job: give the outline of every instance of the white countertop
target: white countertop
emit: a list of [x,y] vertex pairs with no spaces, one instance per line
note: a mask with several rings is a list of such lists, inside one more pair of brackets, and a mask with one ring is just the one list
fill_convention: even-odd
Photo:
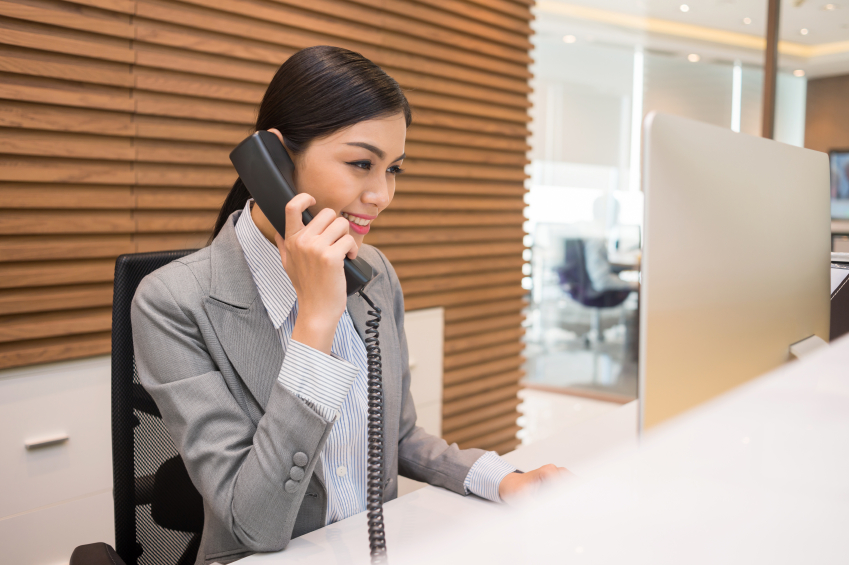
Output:
[[443,535],[438,548],[416,541],[402,550],[405,558],[392,564],[479,563],[494,565],[521,563],[552,563],[659,565],[849,563],[849,336],[801,360],[791,363],[649,431],[638,449],[595,467],[589,479],[574,481],[516,513],[484,519]]
[[[649,431],[637,451],[631,443],[602,455],[604,449],[633,437],[636,407],[633,403],[505,456],[524,469],[551,462],[571,468],[580,478],[543,495],[527,505],[514,508],[427,487],[385,505],[389,559],[391,564],[480,563],[491,565],[526,563],[660,564],[845,563],[849,558],[849,336],[800,361],[795,361]],[[248,565],[296,563],[325,564],[369,563],[364,513],[295,539],[283,552],[252,556],[240,562]]]

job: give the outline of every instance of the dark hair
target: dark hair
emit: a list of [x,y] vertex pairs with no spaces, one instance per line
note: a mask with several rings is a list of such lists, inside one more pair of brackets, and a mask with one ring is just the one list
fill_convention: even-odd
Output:
[[[408,102],[398,83],[375,64],[360,54],[343,48],[328,46],[314,46],[298,51],[282,64],[271,81],[260,104],[255,128],[258,131],[276,127],[284,136],[287,148],[294,154],[301,153],[314,140],[360,122],[403,112],[408,127],[413,119]],[[243,208],[251,196],[241,179],[237,179],[225,200],[219,213],[210,242],[216,237],[232,212]]]

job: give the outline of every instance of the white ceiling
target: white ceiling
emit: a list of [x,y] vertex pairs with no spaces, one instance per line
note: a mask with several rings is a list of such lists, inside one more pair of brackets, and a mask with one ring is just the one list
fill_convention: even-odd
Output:
[[[764,60],[763,47],[756,43],[764,39],[766,13],[766,0],[544,0],[538,2],[536,19],[533,25],[538,38],[549,37],[553,40],[567,34],[575,35],[578,43],[588,42],[630,48],[636,45],[686,58],[689,53],[698,53],[703,61],[728,62],[739,60],[748,65],[761,66]],[[829,54],[809,56],[799,55],[799,49],[782,51],[779,55],[779,67],[786,72],[803,69],[809,78],[849,73],[849,0],[835,0],[835,10],[822,9],[829,0],[800,0],[782,0],[781,39],[803,49],[817,49],[821,46],[838,47]],[[642,19],[668,23],[676,29],[668,34],[650,30],[633,21]],[[689,33],[688,23],[710,33],[697,38]],[[734,32],[734,38],[726,41],[721,32]],[[620,15],[639,16],[624,22]],[[685,13],[679,8],[685,2],[690,9]],[[748,26],[742,22],[747,16],[753,21]],[[809,30],[806,36],[798,32],[804,27]]]
[[[703,26],[722,30],[764,36],[766,27],[767,0],[570,0],[571,4],[580,5],[623,13]],[[781,0],[780,39],[808,45],[845,41],[849,40],[849,0]],[[830,3],[837,7],[833,10],[825,10],[824,6]],[[679,8],[686,3],[690,9],[685,13]],[[810,31],[806,36],[799,33],[804,27]],[[750,18],[753,23],[746,25],[743,18]]]

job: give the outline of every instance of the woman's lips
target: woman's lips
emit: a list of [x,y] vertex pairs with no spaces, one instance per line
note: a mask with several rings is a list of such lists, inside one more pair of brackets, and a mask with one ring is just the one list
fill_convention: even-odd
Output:
[[370,223],[377,216],[368,216],[348,213],[346,212],[341,212],[342,217],[349,221],[351,227],[357,234],[367,234],[370,229]]

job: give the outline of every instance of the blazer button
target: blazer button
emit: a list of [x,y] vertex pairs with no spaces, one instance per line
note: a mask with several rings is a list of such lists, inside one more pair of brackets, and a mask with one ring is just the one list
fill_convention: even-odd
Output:
[[296,481],[299,481],[303,479],[305,475],[305,472],[303,468],[298,466],[293,466],[290,471],[290,478]]
[[284,489],[290,494],[295,492],[298,488],[299,484],[297,481],[291,480],[287,480],[285,484],[284,485]]
[[293,461],[296,466],[303,467],[307,465],[309,460],[306,454],[302,452],[296,452],[293,457]]

